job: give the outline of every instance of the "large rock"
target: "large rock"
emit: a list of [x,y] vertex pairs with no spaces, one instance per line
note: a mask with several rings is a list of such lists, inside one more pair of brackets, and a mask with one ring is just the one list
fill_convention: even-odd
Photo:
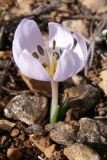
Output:
[[84,143],[97,144],[97,146],[102,144],[106,144],[107,146],[107,123],[103,123],[102,121],[98,121],[93,119],[87,118],[81,118],[79,122],[80,126],[78,134],[78,141]]
[[70,160],[100,160],[100,158],[98,154],[93,150],[85,145],[76,143],[64,149],[64,153],[66,157]]
[[80,143],[84,143],[89,144],[93,146],[96,146],[96,143],[98,148],[102,148],[103,146],[107,146],[107,122],[104,122],[100,120],[97,120],[89,118],[82,118],[78,121],[80,122],[75,121],[63,122],[59,122],[52,124],[48,124],[45,126],[45,130],[49,132],[49,135],[52,140],[59,144],[64,144],[62,145],[68,146],[72,145],[72,144],[77,142]]
[[29,125],[32,124],[38,123],[42,121],[46,114],[48,109],[47,98],[44,96],[43,96],[36,94],[32,95],[30,94],[23,94],[19,95],[15,97],[9,102],[4,110],[4,113],[7,118],[10,118],[15,120],[19,120],[23,122],[24,122]]
[[49,135],[51,139],[57,143],[62,144],[68,146],[73,143],[76,142],[77,135],[78,129],[79,131],[79,126],[77,122],[73,121],[69,123],[60,122],[53,124],[47,124],[45,128],[45,130],[49,132]]
[[71,113],[69,114],[68,112],[66,115],[66,120],[68,121],[74,119],[72,118],[77,119],[83,116],[91,109],[95,107],[96,103],[98,103],[100,96],[100,90],[97,88],[91,85],[87,84],[84,84],[80,85],[76,86],[78,87],[73,87],[66,89],[65,88],[64,95],[65,93],[65,97],[64,99],[68,98],[67,97],[71,98],[71,103],[69,105],[69,110],[67,111]]

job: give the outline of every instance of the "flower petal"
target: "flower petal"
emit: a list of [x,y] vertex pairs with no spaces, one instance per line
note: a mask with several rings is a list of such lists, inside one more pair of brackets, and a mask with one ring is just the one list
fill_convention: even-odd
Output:
[[57,66],[56,71],[53,78],[54,81],[63,81],[74,75],[76,75],[80,69],[81,65],[81,61],[78,55],[73,52],[74,51],[70,51],[66,49],[65,49],[62,54],[58,62]]
[[73,41],[74,43],[73,38],[73,37],[71,33],[62,25],[57,23],[51,22],[49,24],[48,22],[49,30],[49,46],[52,47],[53,47],[53,40],[57,41],[56,42],[56,47],[61,48],[68,48],[73,46]]
[[[17,39],[19,41],[20,47],[23,49],[21,50],[26,49],[30,52],[34,51],[37,45],[45,46],[44,45],[43,40],[41,34],[41,33],[35,21],[26,19],[23,19],[18,26],[15,32],[14,39]],[[19,52],[18,54],[20,54]]]
[[85,65],[87,61],[88,56],[89,52],[88,54],[86,43],[83,37],[78,33],[74,33],[73,35],[77,42],[77,44],[74,50],[72,51],[76,52],[74,53],[78,55],[78,56],[81,60],[81,65],[80,70],[82,70]]
[[18,40],[16,38],[15,40],[14,38],[12,47],[13,57],[14,59],[16,64],[18,65],[18,59],[20,55],[22,52],[22,48],[21,48]]
[[18,66],[20,70],[22,73],[30,78],[38,80],[46,81],[50,81],[50,78],[48,74],[39,61],[34,58],[27,50],[23,50],[23,51],[20,55],[20,56],[18,60]]

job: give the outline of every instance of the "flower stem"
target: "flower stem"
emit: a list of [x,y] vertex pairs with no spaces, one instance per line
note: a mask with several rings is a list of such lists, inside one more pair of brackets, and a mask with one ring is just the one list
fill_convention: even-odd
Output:
[[58,82],[52,81],[51,81],[52,95],[51,107],[50,116],[50,123],[55,123],[57,120],[58,113],[59,109],[58,102]]

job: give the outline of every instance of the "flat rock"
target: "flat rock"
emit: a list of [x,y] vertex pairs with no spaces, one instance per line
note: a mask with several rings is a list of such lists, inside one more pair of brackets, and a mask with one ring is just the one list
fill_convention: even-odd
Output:
[[100,90],[97,88],[91,85],[87,84],[81,84],[83,85],[79,85],[76,87],[72,87],[64,90],[65,97],[63,98],[66,99],[68,97],[72,98],[71,99],[71,103],[69,105],[69,110],[67,111],[71,113],[69,115],[67,112],[66,117],[67,122],[68,120],[72,120],[73,118],[77,119],[81,117],[82,116],[83,116],[98,103],[100,96]]
[[70,160],[100,160],[100,156],[92,149],[86,146],[86,145],[76,143],[64,149],[64,153],[66,157]]
[[98,121],[93,119],[87,118],[81,118],[79,122],[80,126],[78,134],[78,142],[87,143],[100,145],[101,144],[107,144],[107,123],[103,123],[102,121]]
[[32,94],[26,93],[28,94],[24,93],[26,94],[21,94],[17,96],[16,96],[9,102],[4,110],[4,113],[7,118],[10,118],[15,120],[19,120],[23,122],[24,122],[29,125],[32,124],[38,123],[42,121],[45,116],[47,112],[48,107],[47,103],[47,98],[44,96],[43,96],[36,94],[30,95]]
[[59,122],[52,124],[47,124],[45,128],[45,130],[49,132],[49,135],[51,139],[57,143],[62,144],[68,146],[73,143],[76,142],[77,135],[78,129],[79,131],[79,126],[77,122],[73,121],[69,123]]

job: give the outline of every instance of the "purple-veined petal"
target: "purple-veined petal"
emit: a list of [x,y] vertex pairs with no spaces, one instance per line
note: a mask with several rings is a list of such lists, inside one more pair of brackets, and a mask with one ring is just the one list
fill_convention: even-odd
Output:
[[21,72],[28,77],[33,79],[45,81],[50,81],[50,78],[48,74],[44,68],[43,68],[42,64],[31,55],[27,50],[23,50],[23,51],[20,55],[19,59],[18,60],[18,64],[17,64]]
[[[26,19],[23,19],[18,26],[15,32],[14,39],[17,39],[19,41],[20,47],[21,48],[23,49],[21,50],[26,49],[30,52],[34,51],[37,45],[45,46],[44,45],[44,44],[41,33],[35,21]],[[20,54],[19,52],[18,54]]]
[[53,45],[53,40],[57,41],[56,42],[56,47],[61,48],[69,48],[70,46],[70,49],[73,45],[73,41],[74,43],[73,38],[73,37],[71,33],[62,25],[57,23],[51,22],[49,24],[48,22],[49,30],[49,45],[52,49]]
[[73,35],[77,42],[77,44],[73,51],[73,53],[74,51],[76,55],[77,54],[81,61],[81,65],[80,70],[82,70],[86,63],[87,62],[88,54],[86,43],[83,37],[78,33],[74,33]]
[[56,71],[53,78],[54,81],[63,81],[67,79],[72,76],[76,75],[80,69],[81,65],[81,61],[77,54],[76,54],[72,51],[68,51],[70,50],[65,49],[62,54],[58,62],[57,66]]

